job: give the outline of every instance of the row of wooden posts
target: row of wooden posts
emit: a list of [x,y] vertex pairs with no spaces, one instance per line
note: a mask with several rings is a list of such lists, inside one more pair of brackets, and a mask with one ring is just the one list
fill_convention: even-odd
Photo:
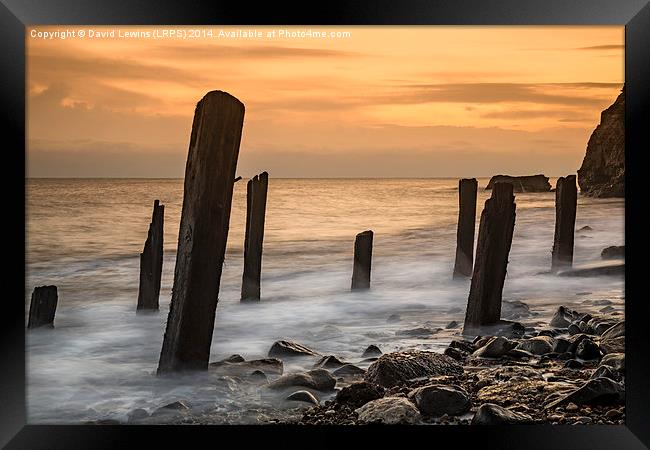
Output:
[[[222,91],[211,91],[197,105],[194,116],[184,183],[184,192],[171,303],[157,372],[161,374],[181,370],[207,370],[227,239],[234,183],[242,177],[234,178],[244,118],[244,105],[234,97]],[[461,179],[459,183],[459,210],[456,253],[453,275],[455,279],[472,276],[463,333],[476,335],[483,326],[500,322],[502,294],[516,214],[512,183],[496,183],[481,213],[475,258],[473,254],[478,183],[476,179]],[[249,181],[247,187],[247,207],[241,301],[260,300],[261,264],[268,183],[268,174],[264,172]],[[147,238],[141,256],[140,283],[137,310],[157,309],[162,270],[164,207],[156,199]],[[575,174],[558,179],[556,190],[556,218],[551,270],[556,271],[572,265],[577,193]],[[369,230],[358,234],[355,240],[351,290],[361,290],[370,288],[373,232]],[[34,289],[28,328],[52,324],[57,301],[56,286],[45,286]]]

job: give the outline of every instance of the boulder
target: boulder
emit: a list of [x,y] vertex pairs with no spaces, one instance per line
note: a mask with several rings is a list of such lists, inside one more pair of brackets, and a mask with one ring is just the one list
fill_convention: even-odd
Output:
[[138,408],[129,412],[127,416],[127,422],[130,423],[136,422],[145,419],[149,417],[149,413],[144,409],[142,408]]
[[549,353],[553,351],[555,343],[555,339],[551,337],[547,336],[539,336],[528,339],[522,340],[515,348],[526,351],[535,355],[541,355]]
[[583,195],[598,197],[624,197],[625,193],[624,185],[625,171],[625,88],[612,105],[602,112],[600,124],[594,130],[588,142],[585,157],[578,172],[578,184]]
[[518,345],[516,341],[512,341],[502,336],[494,336],[484,346],[473,352],[473,356],[488,358],[498,358],[503,356]]
[[449,348],[454,348],[460,350],[464,352],[471,353],[476,350],[476,348],[472,342],[464,340],[452,340],[449,345]]
[[601,339],[605,340],[620,337],[625,335],[625,321],[621,321],[608,329],[601,335]]
[[346,364],[337,369],[333,371],[333,375],[341,377],[341,376],[360,375],[365,374],[365,370],[355,365],[351,364]]
[[457,349],[455,348],[449,347],[444,350],[443,354],[448,356],[458,361],[461,361],[466,355],[467,357],[467,353]]
[[408,396],[416,405],[419,411],[423,414],[433,416],[441,416],[445,414],[452,416],[457,416],[463,414],[469,410],[471,406],[469,395],[465,390],[457,386],[452,386],[433,384],[418,388],[410,392]]
[[554,314],[550,322],[550,326],[557,328],[566,328],[580,317],[580,313],[579,313],[564,306],[559,306],[557,310]]
[[418,328],[399,330],[395,332],[396,336],[418,337],[422,337],[429,336],[438,332],[429,328],[423,327],[416,327]]
[[361,381],[342,388],[336,395],[336,402],[341,403],[348,404],[356,408],[358,408],[369,402],[383,397],[385,389],[380,386],[365,382],[366,381]]
[[603,367],[604,366],[609,367],[621,373],[625,372],[625,353],[611,353],[604,356],[600,362],[599,367]]
[[326,369],[314,369],[304,373],[295,373],[285,375],[266,385],[267,388],[273,390],[281,390],[298,386],[312,389],[318,391],[329,391],[333,390],[336,384],[336,380]]
[[401,397],[387,397],[370,401],[361,407],[355,410],[358,415],[358,420],[363,423],[401,424],[417,424],[421,422],[421,416],[417,408],[408,399]]
[[533,423],[533,418],[525,414],[512,411],[492,403],[485,403],[480,406],[474,416],[471,422],[472,425],[491,425],[514,424],[520,424]]
[[445,328],[448,329],[454,329],[459,327],[461,325],[456,321],[452,321],[448,323]]
[[624,259],[625,255],[625,246],[610,246],[603,249],[601,253],[601,259]]
[[601,355],[600,349],[598,345],[588,338],[583,338],[580,342],[576,350],[576,356],[581,359],[588,360],[599,359]]
[[459,375],[463,373],[463,368],[458,362],[448,356],[436,353],[416,350],[389,353],[383,355],[368,368],[365,377],[365,381],[385,387],[390,387],[404,384],[409,380],[422,377],[427,377],[447,375]]
[[224,360],[212,363],[209,364],[209,369],[217,374],[231,376],[247,376],[256,371],[260,371],[266,374],[282,375],[283,371],[283,363],[280,359],[274,358],[268,358],[246,361],[239,361],[231,357]]
[[606,405],[621,404],[625,402],[625,389],[623,385],[611,379],[603,377],[597,377],[589,380],[579,388],[556,400],[547,405],[547,409],[557,406],[572,403],[577,405],[594,404],[602,404]]
[[314,364],[313,368],[335,369],[343,366],[348,363],[342,361],[335,356],[331,355],[329,356],[323,356],[319,361]]
[[300,390],[293,393],[286,397],[286,401],[295,401],[308,403],[318,405],[319,401],[313,394],[308,391],[304,390]]
[[621,373],[620,373],[611,367],[605,365],[601,365],[591,374],[590,379],[602,377],[609,378],[616,381],[620,382],[622,379]]
[[503,301],[502,303],[501,318],[511,320],[523,318],[531,316],[532,314],[528,305],[520,301],[517,300],[513,301]]
[[151,415],[153,417],[164,415],[176,414],[183,413],[189,411],[190,407],[188,403],[182,400],[180,401],[176,401],[163,406],[155,410]]
[[364,351],[362,355],[363,358],[373,357],[376,356],[380,356],[382,353],[378,346],[374,345],[369,345]]
[[602,339],[599,346],[603,354],[618,353],[625,353],[625,336],[619,336],[619,337],[607,339]]
[[275,342],[270,349],[268,353],[268,357],[286,357],[309,356],[321,356],[319,353],[313,350],[298,343],[293,342],[291,341],[281,340]]
[[509,183],[513,185],[513,191],[517,193],[532,192],[549,192],[551,189],[551,185],[549,181],[549,177],[547,177],[542,174],[526,176],[495,175],[489,181],[485,189],[488,190],[492,189],[495,183]]

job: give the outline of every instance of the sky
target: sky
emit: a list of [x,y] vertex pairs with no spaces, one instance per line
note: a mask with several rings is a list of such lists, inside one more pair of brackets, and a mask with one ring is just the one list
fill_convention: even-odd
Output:
[[[175,37],[162,37],[165,27],[35,27],[27,28],[27,177],[110,177],[183,178],[195,105],[209,90],[225,90],[243,102],[246,109],[237,173],[247,178],[266,169],[273,177],[483,177],[499,174],[560,176],[576,172],[582,162],[589,136],[600,120],[600,112],[614,102],[624,83],[624,26],[484,27],[436,26],[400,27],[175,27]],[[48,38],[45,32],[74,31],[76,36]],[[244,37],[243,32],[257,31],[259,37]]]

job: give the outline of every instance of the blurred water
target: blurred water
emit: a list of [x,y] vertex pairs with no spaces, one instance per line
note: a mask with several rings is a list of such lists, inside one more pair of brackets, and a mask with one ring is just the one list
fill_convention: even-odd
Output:
[[[325,354],[336,354],[357,363],[365,346],[378,343],[384,351],[413,347],[441,350],[457,331],[446,331],[427,338],[397,338],[394,331],[424,325],[443,327],[452,319],[462,322],[470,281],[452,281],[457,213],[457,179],[270,179],[269,185],[262,277],[262,303],[254,305],[239,305],[247,186],[243,180],[235,185],[229,237],[211,353],[212,362],[238,352],[247,359],[265,356],[275,339],[294,339]],[[253,392],[229,397],[216,392],[213,379],[199,376],[164,379],[155,377],[172,287],[183,186],[181,180],[28,180],[27,185],[27,270],[26,310],[33,286],[56,283],[60,291],[54,329],[36,330],[27,334],[28,416],[29,423],[69,423],[100,418],[123,419],[128,411],[139,406],[150,410],[180,398],[222,407],[230,422],[245,422],[260,400]],[[624,284],[618,277],[560,278],[542,273],[549,270],[554,223],[554,193],[516,194],[517,216],[503,299],[525,301],[543,322],[559,303],[585,309],[596,299],[609,299],[622,308]],[[624,201],[619,199],[594,199],[579,197],[576,230],[588,224],[593,230],[576,233],[574,264],[598,261],[605,246],[624,244]],[[165,206],[165,252],[159,313],[136,315],[140,252],[146,237],[152,205],[157,197]],[[374,230],[372,288],[369,292],[349,293],[354,235],[366,229]],[[490,191],[483,191],[488,179],[480,179],[477,220]],[[386,323],[387,316],[399,312],[405,319],[399,323]],[[299,364],[286,367],[284,371],[304,369]]]

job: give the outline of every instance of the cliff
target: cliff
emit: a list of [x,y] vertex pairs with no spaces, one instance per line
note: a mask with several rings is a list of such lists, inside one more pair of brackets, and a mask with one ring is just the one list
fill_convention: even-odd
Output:
[[588,142],[585,156],[581,167],[578,171],[578,182],[582,194],[595,197],[624,197],[625,151],[625,114],[625,87],[612,105],[601,113],[601,121],[592,134]]

